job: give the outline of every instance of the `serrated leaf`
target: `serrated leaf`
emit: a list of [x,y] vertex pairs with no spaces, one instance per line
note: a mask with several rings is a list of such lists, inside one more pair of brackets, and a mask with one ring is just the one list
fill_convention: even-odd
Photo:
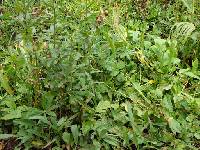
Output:
[[127,32],[125,27],[121,25],[119,25],[116,29],[117,34],[121,41],[126,41],[127,36]]
[[7,92],[11,95],[13,95],[14,92],[13,91],[9,84],[9,80],[7,76],[4,74],[3,75],[3,70],[0,70],[0,79],[1,85],[6,91]]
[[19,97],[9,96],[4,99],[3,104],[4,104],[11,109],[16,109],[17,108],[15,102],[15,101],[19,99]]
[[187,22],[179,22],[177,23],[173,26],[171,30],[173,31],[174,30],[173,36],[174,35],[177,39],[179,36],[183,36],[187,37],[192,34],[192,33],[195,29],[195,27],[193,23]]
[[58,126],[61,126],[66,123],[67,119],[68,118],[62,117],[57,123]]
[[15,109],[17,110],[13,110],[1,118],[3,120],[9,120],[19,118],[21,118],[21,110],[19,109]]
[[178,72],[180,73],[188,76],[192,78],[195,78],[200,80],[200,77],[189,71],[189,69],[182,69]]
[[118,139],[112,136],[106,136],[103,140],[109,144],[117,147],[119,146],[119,141],[117,140]]
[[47,116],[32,116],[27,119],[36,120],[40,120],[44,123],[49,124],[49,122],[46,117]]

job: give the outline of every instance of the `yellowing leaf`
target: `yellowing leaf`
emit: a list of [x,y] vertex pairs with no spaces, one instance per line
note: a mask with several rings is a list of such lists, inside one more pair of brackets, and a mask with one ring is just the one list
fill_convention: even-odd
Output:
[[136,52],[136,56],[141,63],[145,65],[149,66],[149,64],[145,57],[145,56],[142,51],[143,50],[140,50]]
[[39,148],[44,145],[41,141],[32,141],[32,145],[35,145],[33,146]]
[[121,106],[124,107],[125,111],[128,112],[127,104],[126,103],[122,103]]
[[155,83],[155,80],[149,80],[148,83],[151,84]]
[[0,150],[3,150],[5,145],[4,144],[3,142],[0,142]]

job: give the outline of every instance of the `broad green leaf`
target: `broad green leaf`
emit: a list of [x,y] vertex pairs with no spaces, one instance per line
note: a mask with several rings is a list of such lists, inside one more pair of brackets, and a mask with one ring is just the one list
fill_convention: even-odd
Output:
[[195,0],[181,0],[183,3],[187,8],[189,12],[194,13],[194,8],[195,10],[194,6]]
[[135,124],[135,119],[133,115],[132,107],[130,103],[131,102],[127,102],[127,108],[129,120],[131,124],[133,131],[135,131],[135,134],[140,134],[139,128],[138,127],[136,123]]
[[100,101],[96,108],[96,112],[101,112],[99,113],[107,112],[105,111],[111,107],[111,103],[108,101]]
[[94,139],[93,142],[94,148],[95,146],[94,150],[100,150],[101,149],[101,145],[98,141]]
[[132,128],[134,128],[134,119],[133,115],[132,108],[131,104],[128,102],[127,103],[127,110],[130,123],[131,121]]
[[[198,62],[199,56],[199,41],[200,37],[199,30],[199,0],[184,0],[174,1],[173,6],[170,0],[147,0],[143,1],[139,0],[110,0],[106,1],[78,0],[73,1],[55,0],[14,0],[1,0],[0,13],[1,23],[0,38],[0,136],[4,141],[15,138],[20,141],[18,148],[22,143],[24,149],[46,149],[59,150],[63,149],[72,150],[86,150],[135,149],[134,145],[139,149],[175,149],[179,150],[189,149],[194,150],[198,148],[200,138],[199,127],[200,92],[200,72]],[[190,56],[193,60],[192,66],[188,64]],[[2,133],[8,133],[17,134],[14,136]],[[187,7],[182,9],[182,4]],[[12,131],[7,132],[9,127]],[[101,23],[96,23],[99,19]],[[185,84],[188,79],[188,84]]]
[[46,92],[46,94],[45,92],[42,98],[42,105],[43,109],[47,110],[51,108],[53,101],[54,97],[55,96],[50,93],[50,92]]
[[194,100],[199,108],[200,108],[200,98],[195,98]]
[[172,118],[174,117],[170,117],[168,120],[168,122],[169,126],[173,133],[181,133],[181,126],[179,122],[174,119]]
[[162,38],[158,37],[154,39],[156,45],[163,46],[164,46],[165,49],[166,41],[165,39],[160,39]]
[[71,140],[71,136],[70,133],[64,132],[62,136],[63,141],[68,144],[70,144]]
[[85,121],[87,122],[83,122],[82,126],[82,130],[83,134],[87,134],[92,128],[93,126],[93,122],[91,121]]
[[67,118],[63,117],[57,122],[58,127],[59,126],[60,126],[64,125],[67,121]]
[[140,39],[139,36],[141,34],[140,31],[129,31],[130,36],[132,36],[132,40],[135,42],[136,42]]
[[109,105],[112,107],[110,108],[117,109],[119,108],[119,104],[115,103],[117,104],[113,104]]
[[192,72],[196,72],[198,69],[198,59],[195,59],[192,63]]
[[73,137],[75,143],[78,144],[79,132],[78,126],[76,125],[72,125],[71,128],[72,133]]
[[15,135],[11,134],[0,134],[0,139],[3,140],[10,138],[15,137]]
[[200,133],[195,133],[194,135],[196,139],[200,140]]
[[171,112],[173,112],[173,107],[170,97],[168,98],[166,95],[162,101],[162,106]]

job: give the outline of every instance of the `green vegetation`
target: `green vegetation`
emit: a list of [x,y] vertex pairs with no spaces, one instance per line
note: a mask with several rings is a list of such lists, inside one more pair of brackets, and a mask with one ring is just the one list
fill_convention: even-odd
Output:
[[0,9],[0,120],[0,139],[5,143],[11,141],[16,143],[9,149],[47,149],[58,150],[62,149],[71,150],[135,150],[196,150],[200,149],[200,73],[199,69],[200,51],[200,0],[194,0],[81,0],[3,0]]

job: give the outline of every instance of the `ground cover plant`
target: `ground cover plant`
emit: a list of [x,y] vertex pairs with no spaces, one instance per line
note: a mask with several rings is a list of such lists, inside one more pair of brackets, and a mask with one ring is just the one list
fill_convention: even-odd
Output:
[[200,73],[199,69],[200,49],[200,2],[196,0],[90,0],[2,0],[0,8],[0,112],[0,149],[46,149],[59,150],[63,149],[70,150],[137,150],[200,150]]

